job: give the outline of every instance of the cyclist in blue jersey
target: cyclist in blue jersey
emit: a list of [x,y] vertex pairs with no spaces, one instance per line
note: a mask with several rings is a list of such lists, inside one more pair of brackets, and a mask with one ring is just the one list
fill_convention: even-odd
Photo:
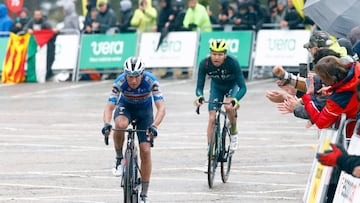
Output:
[[[108,136],[110,133],[112,128],[111,121],[113,115],[115,126],[118,129],[126,129],[131,121],[136,118],[137,122],[137,129],[142,130],[147,130],[147,133],[137,133],[139,142],[140,151],[142,190],[140,196],[145,203],[146,201],[150,178],[152,165],[151,158],[151,147],[149,135],[152,137],[157,137],[157,129],[165,115],[165,105],[163,95],[160,89],[158,80],[155,76],[148,72],[144,71],[145,67],[141,59],[136,57],[129,57],[124,64],[124,72],[115,79],[111,93],[105,108],[103,117],[104,125],[102,132],[104,136]],[[112,173],[116,176],[120,176],[122,172],[122,168],[124,133],[123,131],[114,131],[113,136],[114,146],[116,154],[116,162]],[[154,119],[153,112],[153,101],[154,101],[157,111]]]
[[[237,119],[234,110],[240,108],[239,100],[243,98],[247,90],[244,77],[238,61],[234,57],[227,55],[227,45],[225,40],[212,40],[210,43],[210,56],[202,60],[199,65],[196,92],[197,99],[194,101],[195,105],[199,105],[203,104],[204,98],[204,93],[203,91],[207,74],[211,79],[209,101],[223,101],[225,96],[225,102],[233,104],[231,105],[225,105],[226,112],[228,113],[231,126],[230,130],[231,136],[231,142],[230,147],[233,151],[237,149],[238,142],[237,129],[236,125]],[[211,133],[216,113],[215,111],[216,107],[214,104],[209,103],[208,109],[209,111],[209,119],[207,133],[207,140],[209,145]]]

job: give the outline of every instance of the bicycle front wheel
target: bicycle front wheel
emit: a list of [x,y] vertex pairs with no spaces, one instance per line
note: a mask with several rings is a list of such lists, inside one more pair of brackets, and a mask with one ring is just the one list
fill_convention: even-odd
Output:
[[221,143],[222,141],[221,158],[222,156],[221,165],[221,175],[223,183],[226,183],[229,177],[230,173],[231,164],[232,158],[232,154],[233,154],[230,150],[230,134],[228,130],[228,128],[224,128],[222,132]]
[[216,125],[214,125],[212,132],[210,141],[209,145],[208,154],[208,172],[207,170],[208,178],[208,185],[210,189],[211,187],[212,189],[213,185],[217,164],[218,158],[217,154],[217,150],[218,126]]
[[124,182],[124,190],[123,188],[124,196],[124,203],[134,203],[133,193],[134,185],[133,167],[134,163],[132,157],[132,155],[130,151],[126,151],[125,154],[126,166],[125,164]]

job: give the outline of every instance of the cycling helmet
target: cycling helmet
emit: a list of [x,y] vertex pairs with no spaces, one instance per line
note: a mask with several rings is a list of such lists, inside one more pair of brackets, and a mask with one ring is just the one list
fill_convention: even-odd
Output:
[[227,44],[225,40],[219,39],[215,39],[217,40],[212,40],[210,44],[210,50],[216,52],[222,52],[226,53],[227,49]]
[[141,58],[139,57],[130,57],[125,61],[124,66],[124,70],[127,75],[132,76],[137,76],[144,72],[145,67],[143,62]]

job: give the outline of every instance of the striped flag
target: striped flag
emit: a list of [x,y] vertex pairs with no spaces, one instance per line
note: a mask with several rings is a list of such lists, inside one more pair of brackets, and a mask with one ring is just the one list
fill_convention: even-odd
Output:
[[34,30],[32,35],[29,41],[28,55],[27,64],[27,74],[26,81],[29,82],[40,82],[42,83],[46,81],[46,77],[47,71],[49,64],[53,62],[54,61],[49,61],[47,56],[48,54],[47,47],[47,43],[53,38],[55,34],[53,30],[48,30],[42,29],[44,30]]
[[5,59],[3,63],[2,76],[2,83],[20,83],[24,81],[25,81],[25,64],[30,34],[26,34],[21,36],[19,36],[13,33],[10,33],[10,36],[7,48]]

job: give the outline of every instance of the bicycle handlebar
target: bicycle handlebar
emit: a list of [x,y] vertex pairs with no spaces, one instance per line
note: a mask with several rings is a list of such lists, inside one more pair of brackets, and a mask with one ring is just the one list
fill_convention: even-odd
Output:
[[141,130],[129,128],[125,129],[120,129],[114,128],[111,130],[116,131],[130,132],[128,133],[133,132],[147,132],[147,130]]
[[[215,104],[219,106],[224,105],[230,104],[234,106],[231,102],[226,102],[212,101],[205,101],[201,102],[204,103]],[[202,105],[198,105],[196,109],[196,113],[199,114],[200,114],[200,106]]]

